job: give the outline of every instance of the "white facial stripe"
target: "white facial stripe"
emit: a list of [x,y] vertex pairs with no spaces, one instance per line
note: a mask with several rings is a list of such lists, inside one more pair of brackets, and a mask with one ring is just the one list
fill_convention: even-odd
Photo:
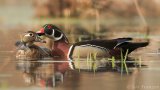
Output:
[[43,27],[46,28],[47,24]]
[[50,35],[54,36],[54,34],[55,30],[53,28],[52,30],[52,34]]
[[[53,28],[52,31],[53,31],[51,36],[56,40],[54,41],[60,40],[63,36],[63,35],[62,33],[60,37],[55,37],[55,35],[54,37],[55,31]],[[59,32],[60,32],[60,31],[59,30]]]
[[60,37],[54,37],[54,38],[56,41],[61,39],[63,36],[63,35],[62,33]]

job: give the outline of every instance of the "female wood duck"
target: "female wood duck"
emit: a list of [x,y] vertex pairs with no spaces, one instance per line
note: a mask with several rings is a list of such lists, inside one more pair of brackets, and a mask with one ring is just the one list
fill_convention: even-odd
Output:
[[[71,69],[75,69],[79,67],[81,69],[86,69],[88,68],[81,64],[81,67],[78,66],[78,64],[72,62],[78,57],[83,58],[87,58],[87,57],[91,52],[92,54],[96,53],[96,57],[99,58],[109,58],[113,56],[117,58],[119,58],[121,54],[121,50],[124,56],[125,54],[128,49],[128,53],[130,53],[136,49],[140,47],[144,47],[148,45],[150,43],[146,42],[139,42],[141,43],[133,42],[129,42],[133,39],[131,38],[120,38],[109,40],[94,40],[78,42],[70,46],[69,43],[69,42],[66,36],[63,32],[63,31],[59,29],[59,28],[54,25],[50,24],[46,24],[37,33],[39,35],[44,35],[49,38],[53,40],[54,42],[54,44],[52,48],[52,54],[56,56],[54,59],[57,60],[69,60],[69,64],[67,62],[63,63],[59,63],[58,67],[57,65],[58,70],[64,72],[67,68],[68,64],[70,67]],[[82,64],[86,64],[86,61],[85,63]],[[87,60],[85,59],[84,59],[85,61]],[[101,62],[100,64],[102,64]],[[101,65],[100,66],[101,68]]]
[[45,41],[40,38],[39,37],[36,33],[32,31],[30,31],[26,32],[21,38],[21,41],[17,41],[16,44],[16,45],[18,48],[18,50],[16,54],[16,58],[19,59],[30,59],[32,60],[45,57],[51,57],[51,53],[50,55],[51,51],[50,50],[44,47],[40,47],[34,44],[34,42],[40,42],[45,43]]
[[[62,75],[58,73],[54,73],[54,64],[50,63],[50,64],[36,62],[36,63],[31,62],[30,60],[38,60],[47,57],[52,57],[51,52],[51,50],[45,47],[41,47],[34,44],[34,42],[38,42],[45,43],[45,41],[40,38],[39,37],[36,33],[32,31],[28,31],[21,37],[21,41],[17,41],[16,44],[16,45],[18,49],[16,55],[16,59],[19,60],[15,63],[17,63],[17,70],[18,70],[22,71],[24,80],[28,85],[39,83],[40,85],[47,86],[55,86],[56,82],[55,82],[58,78],[61,81],[63,81],[63,76],[60,76]],[[36,76],[37,74],[37,72],[41,72],[43,73],[38,73],[41,77]],[[46,75],[41,75],[44,74]],[[35,78],[36,77],[38,78]],[[38,80],[40,81],[37,81]]]

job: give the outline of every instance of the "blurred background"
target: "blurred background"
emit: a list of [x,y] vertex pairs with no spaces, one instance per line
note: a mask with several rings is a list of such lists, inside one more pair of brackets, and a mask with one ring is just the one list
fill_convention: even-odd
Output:
[[[142,60],[152,60],[159,61],[159,54],[149,55],[145,53],[154,52],[159,52],[160,40],[160,6],[160,0],[0,0],[0,63],[0,90],[3,90],[9,87],[13,87],[17,90],[22,90],[21,88],[26,87],[23,80],[20,72],[16,71],[15,64],[11,63],[15,57],[15,42],[20,39],[20,35],[28,30],[37,31],[45,24],[50,23],[56,25],[64,31],[69,39],[70,42],[72,43],[84,40],[99,39],[108,39],[124,37],[132,37],[138,41],[142,41],[149,37],[151,42],[148,47],[139,51],[134,52],[133,55],[137,58],[141,57]],[[76,73],[74,77],[71,75],[66,79],[70,83],[64,84],[60,89],[60,86],[58,90],[69,89],[67,90],[75,89],[83,90],[87,87],[86,84],[88,85],[88,89],[94,90],[98,89],[97,84],[105,90],[109,87],[112,90],[122,89],[123,90],[152,90],[152,89],[148,88],[146,89],[147,86],[154,86],[153,90],[160,90],[159,89],[160,81],[156,78],[159,78],[160,72],[155,72],[155,69],[148,69],[146,70],[140,70],[140,71],[122,78],[119,74],[112,72],[103,73],[98,75],[98,77],[94,76],[95,79],[88,78],[93,76],[93,74],[84,73],[78,74]],[[154,67],[159,68],[159,63],[155,62],[156,63],[145,63],[150,67]],[[29,90],[35,90],[35,87]],[[105,82],[108,82],[107,87]],[[77,83],[73,82],[77,80]],[[20,89],[15,88],[20,87]],[[160,69],[156,69],[157,71]],[[108,76],[108,78],[105,77]],[[98,81],[101,80],[101,82]],[[111,84],[114,83],[114,85]],[[117,87],[114,86],[117,85]]]
[[[1,43],[1,47],[8,45],[13,45],[11,41],[16,41],[11,39],[17,38],[18,34],[25,31],[31,30],[36,31],[46,23],[51,23],[56,25],[70,35],[67,35],[71,42],[75,42],[77,38],[79,40],[86,38],[111,38],[128,36],[133,37],[142,37],[148,32],[146,28],[149,28],[152,32],[156,31],[156,33],[158,32],[160,20],[159,16],[160,14],[160,6],[159,8],[160,0],[26,0],[0,0],[0,29]],[[13,37],[7,37],[6,33],[11,35]],[[12,46],[9,46],[8,49],[11,49]],[[4,39],[10,39],[8,40],[2,40]]]

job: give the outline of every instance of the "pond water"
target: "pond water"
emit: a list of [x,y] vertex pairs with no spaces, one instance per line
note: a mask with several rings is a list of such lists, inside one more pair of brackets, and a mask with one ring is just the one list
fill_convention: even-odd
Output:
[[[70,70],[64,77],[64,81],[63,83],[59,82],[56,86],[57,87],[50,88],[52,87],[46,87],[42,85],[29,85],[25,83],[24,76],[22,72],[22,70],[17,70],[17,61],[15,58],[15,49],[14,49],[10,51],[6,48],[7,49],[3,49],[6,47],[1,47],[0,56],[0,90],[50,90],[97,90],[101,89],[102,90],[159,90],[160,88],[160,68],[159,53],[157,50],[159,43],[159,41],[152,39],[154,40],[151,39],[152,42],[148,47],[137,50],[130,55],[130,57],[139,58],[141,59],[142,64],[146,65],[146,67],[141,67],[133,68],[132,73],[126,74],[125,73],[121,75],[121,73],[119,72],[114,71],[96,72],[95,73],[91,72],[82,71],[74,70]],[[43,69],[42,73],[48,69]],[[30,69],[31,72],[34,69]],[[48,67],[46,66],[44,65],[44,67]],[[52,71],[52,68],[48,68],[51,69]],[[48,65],[50,64],[49,62]]]
[[[22,70],[17,70],[17,62],[15,58],[15,51],[14,42],[19,39],[19,34],[23,32],[26,28],[22,27],[21,26],[22,24],[23,25],[27,27],[29,27],[25,25],[33,26],[48,23],[52,23],[60,20],[51,19],[42,21],[34,21],[33,18],[33,7],[29,4],[20,5],[22,6],[16,5],[12,6],[10,5],[2,5],[1,4],[0,9],[2,12],[0,12],[0,22],[1,26],[0,35],[0,90],[160,90],[160,53],[158,49],[160,45],[159,34],[158,36],[159,30],[158,32],[160,20],[156,18],[147,19],[149,24],[151,27],[152,31],[154,31],[155,32],[151,33],[150,41],[150,45],[145,48],[137,50],[138,51],[133,52],[130,56],[134,58],[140,58],[142,63],[142,64],[146,65],[146,67],[142,67],[134,68],[133,69],[132,73],[120,75],[122,74],[119,72],[114,71],[96,72],[97,73],[90,72],[86,72],[75,70],[68,71],[68,72],[64,77],[64,81],[62,84],[61,82],[56,85],[56,87],[50,88],[52,87],[47,87],[36,85],[29,85],[25,83],[24,76],[22,72]],[[106,36],[110,38],[125,37],[136,37],[135,35],[139,32],[139,26],[138,28],[139,23],[141,23],[138,18],[129,19],[125,20],[117,19],[117,18],[113,20],[112,18],[110,19],[108,18],[101,21],[107,28],[105,28],[105,33],[109,28],[112,33],[108,32],[103,34]],[[68,21],[67,22],[72,24],[75,22],[80,27],[79,23],[83,24],[88,28],[89,28],[88,32],[96,33],[93,31],[95,28],[95,21],[89,21],[84,23],[83,20],[78,22],[76,18],[75,21]],[[124,30],[125,24],[127,28],[127,30],[131,33],[129,33],[125,31],[119,32],[119,30]],[[60,19],[63,26],[65,25],[64,19]],[[13,28],[20,30],[18,31],[9,29]],[[52,64],[46,64],[50,67],[52,67]],[[157,28],[151,25],[154,25],[157,24]],[[16,27],[17,27],[16,25],[20,25],[20,26],[21,27],[15,28]],[[31,0],[29,1],[27,0],[27,2],[31,3]],[[128,26],[132,24],[132,27]],[[134,32],[134,30],[138,31],[138,32]],[[71,29],[73,32],[76,31]],[[76,30],[80,33],[81,31]],[[26,3],[26,0],[22,0],[25,1]],[[52,71],[52,68],[48,68],[51,69]],[[134,26],[137,25],[136,27]],[[10,31],[5,31],[8,30]],[[46,66],[45,64],[44,67]]]

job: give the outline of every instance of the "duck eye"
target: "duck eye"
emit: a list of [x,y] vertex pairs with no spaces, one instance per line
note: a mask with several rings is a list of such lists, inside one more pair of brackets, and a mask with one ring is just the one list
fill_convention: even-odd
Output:
[[28,34],[33,37],[33,34],[32,33]]
[[45,32],[46,34],[51,35],[52,35],[53,31],[54,30],[48,29],[46,29]]

